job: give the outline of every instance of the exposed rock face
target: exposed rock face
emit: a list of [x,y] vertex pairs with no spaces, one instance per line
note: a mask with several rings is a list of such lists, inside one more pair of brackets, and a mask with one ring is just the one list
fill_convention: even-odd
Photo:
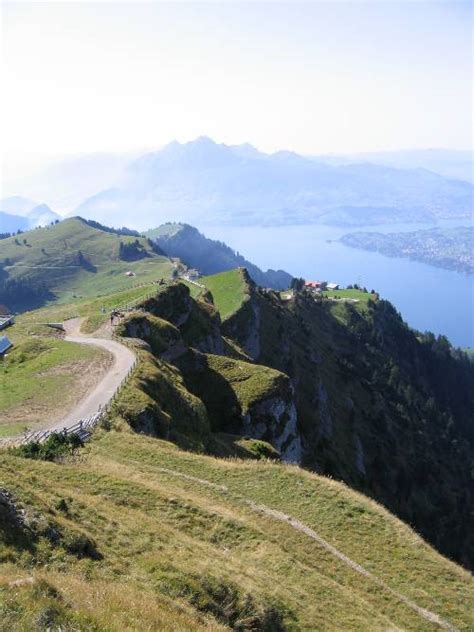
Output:
[[327,392],[322,382],[320,380],[317,391],[316,401],[319,407],[320,422],[319,431],[319,435],[328,438],[332,437],[333,431],[333,423],[329,408]]
[[273,445],[280,452],[282,460],[293,463],[300,463],[302,455],[301,440],[297,426],[297,415],[293,398],[286,402],[282,397],[276,396],[258,402],[252,406],[242,420],[242,434],[259,439],[264,439]]
[[177,357],[186,351],[186,347],[183,341],[179,330],[169,322],[145,312],[135,312],[128,316],[121,325],[120,334],[125,337],[128,337],[147,344],[154,354],[165,360]]
[[221,333],[221,323],[219,314],[207,296],[202,299],[194,300],[190,295],[189,288],[182,283],[178,283],[169,287],[155,298],[149,300],[142,306],[149,312],[175,326],[179,331],[185,343],[205,353],[214,353],[220,355],[224,354],[225,345]]
[[366,475],[366,471],[364,459],[364,453],[362,444],[360,438],[356,435],[355,440],[356,457],[355,464],[358,472],[364,476]]
[[28,527],[25,511],[17,503],[12,493],[4,488],[0,488],[0,527],[5,527],[5,529],[14,529],[22,531],[26,530]]

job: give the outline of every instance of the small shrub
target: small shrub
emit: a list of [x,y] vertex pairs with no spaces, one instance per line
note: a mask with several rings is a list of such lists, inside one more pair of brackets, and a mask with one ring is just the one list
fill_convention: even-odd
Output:
[[75,532],[64,533],[61,544],[64,550],[80,559],[87,558],[97,560],[102,559],[102,555],[98,550],[95,542],[84,534]]
[[55,508],[59,511],[64,513],[68,513],[69,509],[67,502],[64,498],[62,498],[56,503]]
[[61,613],[59,609],[53,606],[48,606],[41,611],[38,615],[36,621],[36,625],[40,628],[44,628],[50,630],[53,626],[58,624],[60,619]]
[[39,460],[54,461],[58,459],[75,453],[79,448],[83,446],[83,443],[79,436],[74,434],[68,435],[61,433],[52,433],[44,443],[32,442],[13,449],[12,453],[22,457]]

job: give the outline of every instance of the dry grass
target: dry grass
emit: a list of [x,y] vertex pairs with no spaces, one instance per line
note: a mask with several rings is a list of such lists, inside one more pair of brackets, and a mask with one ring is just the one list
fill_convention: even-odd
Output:
[[[57,618],[66,630],[216,630],[232,628],[246,630],[428,630],[437,628],[377,583],[355,571],[303,533],[252,508],[249,501],[293,515],[395,590],[465,631],[472,628],[473,583],[470,575],[435,552],[407,527],[375,503],[340,484],[295,468],[272,463],[217,459],[185,452],[165,442],[127,433],[110,432],[99,437],[88,446],[80,459],[60,465],[4,456],[0,463],[1,484],[14,491],[20,500],[63,528],[79,530],[95,541],[102,560],[76,559],[58,545],[52,546],[43,535],[28,549],[0,542],[0,581],[4,586],[17,577],[41,576],[60,591],[61,598],[47,597],[61,611]],[[31,585],[3,588],[4,603],[17,604],[1,611],[4,630],[30,629],[41,608],[52,607],[31,597]],[[57,510],[59,500],[65,499],[67,511]]]

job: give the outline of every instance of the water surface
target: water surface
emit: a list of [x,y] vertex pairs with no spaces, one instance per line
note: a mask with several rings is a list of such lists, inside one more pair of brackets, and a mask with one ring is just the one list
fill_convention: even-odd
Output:
[[[445,335],[458,347],[474,346],[474,302],[473,277],[460,273],[401,258],[392,258],[376,253],[351,248],[337,241],[343,235],[356,229],[319,225],[306,226],[264,227],[201,227],[202,232],[211,238],[224,241],[248,259],[262,268],[284,269],[293,275],[315,280],[324,280],[344,285],[356,283],[379,292],[382,297],[391,301],[401,313],[405,321],[416,329]],[[359,230],[383,232],[407,232],[434,226],[425,224],[394,224],[365,227]],[[437,226],[456,226],[469,224],[460,220],[439,222]]]

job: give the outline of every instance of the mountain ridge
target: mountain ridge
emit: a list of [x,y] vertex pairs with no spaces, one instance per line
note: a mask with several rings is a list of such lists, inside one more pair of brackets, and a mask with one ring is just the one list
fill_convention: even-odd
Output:
[[169,223],[148,231],[144,234],[156,243],[168,254],[173,257],[177,257],[192,268],[197,268],[203,275],[210,275],[240,267],[247,269],[254,282],[261,286],[277,289],[285,289],[289,287],[293,276],[282,270],[271,270],[263,271],[222,242],[210,239],[206,237],[194,227],[188,224]]

